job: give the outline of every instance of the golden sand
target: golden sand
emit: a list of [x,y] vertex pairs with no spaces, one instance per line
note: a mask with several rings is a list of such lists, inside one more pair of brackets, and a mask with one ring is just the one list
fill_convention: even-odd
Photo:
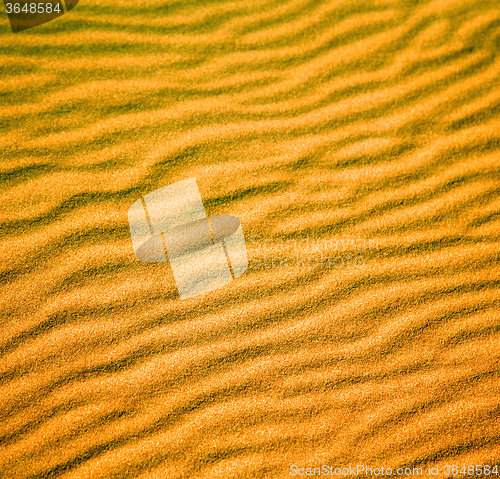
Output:
[[[108,0],[92,4],[84,2],[56,21],[13,35],[5,15],[0,19],[1,225],[0,260],[0,477],[19,479],[51,478],[236,479],[292,477],[290,466],[309,468],[365,465],[375,468],[422,468],[422,477],[479,477],[460,472],[446,476],[447,465],[500,465],[500,267],[500,7],[497,0],[355,0],[149,1]],[[231,214],[240,218],[247,242],[249,270],[226,287],[181,302],[170,265],[137,262],[129,235],[127,209],[136,199],[162,186],[195,176],[208,214]],[[438,476],[429,475],[429,468],[439,468]]]

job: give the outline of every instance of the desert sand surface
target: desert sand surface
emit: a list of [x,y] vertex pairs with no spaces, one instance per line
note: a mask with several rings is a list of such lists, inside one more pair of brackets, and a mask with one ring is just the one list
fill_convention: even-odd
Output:
[[[329,477],[348,477],[341,469],[360,465],[394,470],[394,477],[487,477],[500,476],[500,5],[497,0],[216,0],[81,1],[74,10],[45,25],[13,34],[4,9],[0,16],[0,419],[0,477],[14,479],[57,478],[72,479],[234,479],[304,477],[328,465]],[[181,301],[170,265],[138,262],[132,248],[126,211],[134,201],[153,190],[189,178],[196,178],[207,214],[239,217],[245,235],[249,265],[245,273],[223,288]],[[372,477],[366,468],[355,477]],[[399,467],[412,473],[395,476]]]

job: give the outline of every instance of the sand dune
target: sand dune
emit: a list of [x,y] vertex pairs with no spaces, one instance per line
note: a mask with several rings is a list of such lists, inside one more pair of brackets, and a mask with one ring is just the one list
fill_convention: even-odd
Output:
[[[439,477],[476,477],[462,471],[463,465],[500,465],[500,220],[500,6],[494,0],[344,0],[146,1],[107,0],[93,4],[83,2],[59,19],[26,32],[11,34],[5,14],[0,20],[0,122],[1,126],[0,241],[0,478],[290,478],[292,465],[304,468],[366,466],[422,470],[421,477],[431,477],[428,467],[439,467]],[[231,214],[240,218],[247,242],[249,270],[226,287],[181,302],[170,265],[137,262],[129,235],[127,209],[136,199],[157,188],[195,176],[208,214]],[[458,473],[447,474],[447,465],[459,466]]]

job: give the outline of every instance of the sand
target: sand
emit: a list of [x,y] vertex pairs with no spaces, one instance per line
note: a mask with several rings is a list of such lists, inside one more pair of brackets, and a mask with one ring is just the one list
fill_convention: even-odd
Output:
[[[14,35],[4,13],[0,18],[0,316],[0,478],[197,478],[249,478],[348,477],[341,468],[371,467],[393,470],[393,477],[485,477],[468,466],[488,465],[500,472],[500,201],[500,7],[497,1],[394,0],[290,1],[144,1],[106,0],[94,4],[84,2],[57,20]],[[245,274],[222,288],[181,302],[170,265],[139,262],[134,256],[126,214],[132,202],[157,188],[195,177],[208,215],[238,216],[246,238],[249,265]],[[365,468],[356,477],[372,477]]]

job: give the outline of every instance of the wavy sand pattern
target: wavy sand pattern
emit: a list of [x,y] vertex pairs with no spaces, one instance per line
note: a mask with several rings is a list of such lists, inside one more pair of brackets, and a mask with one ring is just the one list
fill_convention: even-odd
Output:
[[[0,478],[290,478],[290,467],[368,465],[395,469],[439,467],[443,478],[446,464],[500,464],[500,6],[497,0],[318,0],[150,1],[102,0],[98,5],[83,1],[65,17],[23,33],[11,34],[5,13],[0,20],[1,227],[0,272]],[[196,176],[208,214],[231,214],[241,218],[251,263],[246,274],[219,290],[180,302],[170,266],[137,262],[128,233],[127,209],[136,199],[158,187]]]

